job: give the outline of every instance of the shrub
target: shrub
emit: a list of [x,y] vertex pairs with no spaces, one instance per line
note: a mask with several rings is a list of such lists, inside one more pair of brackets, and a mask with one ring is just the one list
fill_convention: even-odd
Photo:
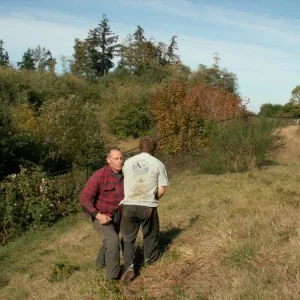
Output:
[[96,102],[98,109],[102,93],[101,86],[76,77],[71,75],[65,75],[59,76],[51,72],[39,72],[15,70],[11,68],[1,68],[0,73],[0,180],[9,174],[18,172],[18,165],[27,161],[41,165],[50,172],[60,170],[75,164],[82,164],[91,161],[103,159],[103,140],[100,135],[100,125],[96,113]]
[[277,149],[283,145],[284,140],[277,129],[279,123],[271,119],[259,118],[257,119],[253,119],[248,122],[237,120],[232,121],[226,124],[220,124],[212,132],[210,136],[210,145],[205,159],[200,163],[202,172],[209,173],[214,173],[237,172],[246,171],[254,167],[259,167],[265,164],[269,163]]
[[140,137],[140,136],[148,133],[152,126],[152,122],[150,116],[149,108],[147,100],[143,99],[136,102],[130,102],[125,104],[120,108],[119,112],[110,122],[110,128],[112,133],[118,137],[121,138],[131,137],[136,138]]
[[7,177],[0,185],[1,189],[0,216],[1,231],[0,242],[3,243],[12,237],[32,228],[38,228],[51,225],[63,217],[71,213],[77,212],[80,208],[78,201],[78,195],[84,184],[85,180],[84,173],[80,170],[52,178],[47,178],[45,173],[36,168],[28,169],[22,168],[20,174],[14,174]]
[[89,162],[104,159],[105,156],[104,143],[101,137],[100,128],[95,112],[95,105],[82,103],[81,99],[77,97],[70,97],[66,99],[62,98],[52,102],[49,102],[42,106],[40,120],[40,132],[43,137],[43,142],[49,150],[49,156],[44,159],[54,160],[53,161],[64,160],[74,164],[85,164]]
[[159,138],[163,138],[159,145],[168,153],[178,153],[183,150],[185,151],[192,150],[203,144],[203,140],[206,136],[210,126],[216,121],[237,117],[243,113],[243,107],[240,98],[227,92],[223,89],[212,87],[204,83],[194,83],[182,82],[168,85],[152,94],[151,101],[151,111],[157,132]]

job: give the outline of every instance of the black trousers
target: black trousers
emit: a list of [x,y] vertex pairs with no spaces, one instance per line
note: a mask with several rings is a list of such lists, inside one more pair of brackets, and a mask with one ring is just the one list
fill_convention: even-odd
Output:
[[123,205],[123,209],[121,223],[121,228],[120,228],[123,241],[124,249],[123,255],[124,257],[124,269],[126,270],[130,267],[134,267],[135,247],[135,243],[140,225],[142,228],[143,237],[144,245],[144,257],[145,261],[150,263],[156,260],[158,256],[158,246],[159,224],[159,219],[157,211],[157,208],[135,205]]

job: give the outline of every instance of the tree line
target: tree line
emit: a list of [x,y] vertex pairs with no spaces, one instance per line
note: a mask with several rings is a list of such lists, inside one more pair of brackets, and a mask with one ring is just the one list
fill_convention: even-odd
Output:
[[[170,40],[169,45],[146,38],[142,27],[138,26],[136,30],[133,34],[129,34],[122,44],[119,43],[119,36],[112,31],[107,17],[104,14],[101,21],[96,28],[89,30],[86,38],[82,40],[78,38],[75,39],[74,46],[73,59],[65,59],[64,63],[67,64],[66,68],[74,75],[85,78],[93,79],[98,78],[107,74],[109,70],[115,67],[114,58],[119,57],[118,68],[126,67],[134,74],[140,73],[143,68],[147,68],[154,64],[169,65],[179,63],[180,59],[176,52],[178,51],[178,44],[174,35]],[[50,50],[39,45],[35,48],[28,48],[23,55],[21,61],[17,62],[17,66],[22,70],[39,71],[50,71],[54,72],[57,61],[52,55]],[[0,65],[5,66],[9,66],[9,55],[3,46],[4,42],[0,40]]]

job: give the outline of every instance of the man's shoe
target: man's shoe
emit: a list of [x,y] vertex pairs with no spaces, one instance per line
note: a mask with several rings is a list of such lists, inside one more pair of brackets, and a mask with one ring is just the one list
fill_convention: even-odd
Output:
[[121,282],[125,284],[128,284],[129,283],[134,279],[135,275],[133,268],[128,268],[123,275],[121,279]]

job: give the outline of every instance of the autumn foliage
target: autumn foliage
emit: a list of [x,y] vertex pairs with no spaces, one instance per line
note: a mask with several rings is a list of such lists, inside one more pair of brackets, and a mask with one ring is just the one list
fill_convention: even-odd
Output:
[[160,147],[168,153],[176,153],[182,150],[190,150],[195,148],[205,142],[204,125],[207,121],[216,122],[237,117],[242,115],[243,109],[242,103],[240,98],[222,89],[210,86],[202,82],[191,85],[187,82],[169,85],[155,92],[151,98],[151,109],[152,115],[156,128],[158,138],[163,138],[160,142]]

